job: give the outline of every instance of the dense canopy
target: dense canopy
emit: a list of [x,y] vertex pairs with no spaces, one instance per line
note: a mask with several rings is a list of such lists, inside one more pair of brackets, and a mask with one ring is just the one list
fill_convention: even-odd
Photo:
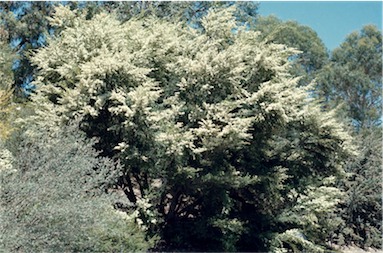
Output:
[[[294,42],[281,33],[276,41],[270,39],[268,19],[260,19],[258,30],[256,19],[247,24],[239,6],[214,5],[200,18],[198,27],[173,20],[166,15],[134,15],[127,20],[121,20],[121,13],[95,13],[90,17],[86,12],[59,6],[48,19],[56,34],[47,38],[46,46],[32,52],[29,60],[34,68],[33,84],[36,88],[23,106],[23,111],[7,118],[17,118],[13,136],[1,142],[0,171],[6,187],[1,199],[5,204],[2,210],[16,210],[20,215],[9,213],[2,232],[8,232],[13,223],[22,228],[3,238],[8,250],[140,251],[148,249],[166,251],[221,251],[324,252],[331,248],[331,243],[343,244],[345,240],[352,241],[361,230],[350,233],[349,194],[356,186],[352,183],[352,167],[366,162],[356,159],[353,164],[349,158],[369,157],[359,147],[347,122],[339,119],[341,108],[324,107],[322,83],[311,82],[326,62],[321,42],[309,28],[293,23],[282,24],[302,37]],[[318,39],[317,48],[311,49],[320,56],[300,52],[307,49],[307,36]],[[20,208],[17,203],[30,194],[39,184],[40,190]],[[332,60],[341,66],[341,49],[333,53]],[[72,226],[76,221],[83,224],[80,230]],[[32,222],[45,217],[50,217],[42,223]],[[46,238],[47,233],[54,233],[53,239]],[[14,238],[20,235],[21,240],[16,244]],[[272,27],[279,22],[271,18]],[[18,181],[22,190],[15,190]]]

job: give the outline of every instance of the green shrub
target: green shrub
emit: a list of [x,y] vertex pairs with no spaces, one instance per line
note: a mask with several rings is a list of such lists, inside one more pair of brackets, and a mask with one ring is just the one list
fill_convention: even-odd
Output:
[[90,252],[143,251],[151,247],[154,241],[145,239],[146,235],[134,222],[134,218],[130,215],[114,209],[112,204],[116,201],[116,197],[106,193],[108,184],[115,176],[109,172],[117,165],[107,159],[98,157],[98,153],[92,148],[94,141],[89,141],[77,130],[75,125],[68,125],[64,130],[52,132],[41,130],[41,136],[37,138],[25,139],[21,144],[18,153],[14,154],[12,168],[1,169],[2,192],[1,197],[1,213],[2,223],[0,235],[4,250],[11,252]]

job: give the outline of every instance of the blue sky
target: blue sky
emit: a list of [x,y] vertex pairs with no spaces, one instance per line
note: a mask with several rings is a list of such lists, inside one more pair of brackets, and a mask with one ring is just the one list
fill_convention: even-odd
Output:
[[259,8],[259,14],[265,16],[273,14],[284,21],[293,20],[301,24],[306,25],[315,30],[328,49],[332,50],[337,47],[343,42],[347,35],[354,31],[359,31],[365,24],[374,24],[382,31],[382,2],[378,1],[373,2],[361,1],[344,1],[340,2],[318,1],[314,2],[306,1],[301,2],[261,1]]

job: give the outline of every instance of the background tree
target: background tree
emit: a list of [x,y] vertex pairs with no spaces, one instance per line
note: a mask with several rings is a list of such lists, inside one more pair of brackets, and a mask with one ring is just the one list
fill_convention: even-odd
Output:
[[258,3],[251,1],[247,2],[225,1],[197,1],[193,2],[173,1],[166,2],[154,1],[142,2],[144,1],[134,1],[129,3],[121,2],[99,2],[94,5],[94,10],[101,11],[114,12],[120,21],[124,22],[133,17],[141,17],[154,16],[169,21],[181,22],[186,24],[195,28],[202,28],[202,18],[207,15],[208,11],[217,8],[227,8],[234,5],[236,8],[235,16],[237,21],[242,23],[246,23],[250,26],[253,26],[257,17]]
[[381,149],[382,137],[381,133],[382,73],[382,34],[375,26],[367,25],[359,32],[352,33],[346,39],[331,55],[331,61],[317,74],[318,90],[322,93],[330,107],[341,105],[342,113],[346,118],[354,132],[355,141],[361,150],[360,155],[351,160],[348,166],[348,171],[352,176],[343,183],[348,192],[347,203],[344,208],[345,212],[346,227],[344,231],[347,241],[353,241],[362,247],[374,246],[380,248],[380,241],[382,212],[381,197],[381,186],[382,182],[381,173]]
[[349,35],[339,48],[335,49],[332,54],[330,63],[321,70],[318,77],[319,88],[328,101],[336,105],[343,103],[348,115],[356,129],[370,128],[370,127],[381,124],[381,109],[382,98],[381,94],[382,82],[382,33],[374,26],[369,25],[364,27],[360,32],[355,32]]
[[14,77],[13,86],[17,92],[20,92],[19,88],[30,90],[30,82],[32,79],[33,73],[33,69],[29,61],[28,55],[31,50],[38,48],[45,44],[45,38],[49,33],[50,27],[46,17],[51,15],[53,8],[53,4],[49,2],[13,2],[0,2],[0,9],[1,25],[9,35],[7,40],[10,46],[12,46],[19,56],[17,61],[14,64]]
[[261,35],[267,42],[283,44],[287,46],[295,48],[300,51],[300,52],[292,56],[293,66],[290,72],[294,75],[302,78],[300,84],[306,85],[313,80],[316,75],[316,72],[322,68],[328,61],[328,55],[326,47],[315,31],[311,28],[300,24],[294,21],[283,21],[274,16],[268,16],[266,17],[259,17],[255,24],[254,29],[261,32]]
[[336,207],[344,195],[334,185],[342,175],[345,158],[352,152],[349,136],[336,120],[332,111],[323,113],[317,103],[308,97],[308,87],[299,87],[297,79],[289,75],[290,65],[288,58],[297,52],[287,47],[265,42],[257,33],[235,21],[235,8],[226,8],[209,12],[201,21],[202,29],[194,29],[155,18],[131,19],[123,23],[102,12],[87,20],[84,15],[76,15],[67,8],[59,7],[51,21],[53,25],[61,25],[62,30],[56,37],[48,39],[48,46],[39,50],[31,59],[38,69],[35,83],[37,90],[31,98],[36,109],[35,114],[26,120],[45,125],[52,121],[59,126],[72,118],[82,116],[81,128],[90,136],[97,136],[101,140],[96,146],[104,155],[122,162],[115,188],[124,192],[127,198],[125,205],[133,204],[142,225],[148,228],[148,235],[155,233],[160,234],[167,250],[246,250],[293,249],[322,251],[335,225],[332,218],[339,211]]

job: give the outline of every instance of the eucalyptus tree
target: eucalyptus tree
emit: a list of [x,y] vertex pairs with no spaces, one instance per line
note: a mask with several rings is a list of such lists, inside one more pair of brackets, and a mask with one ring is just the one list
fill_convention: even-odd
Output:
[[375,26],[369,25],[364,27],[361,31],[351,33],[340,46],[333,51],[331,56],[331,60],[320,72],[317,79],[323,95],[332,104],[338,105],[343,103],[344,107],[356,130],[381,125],[381,119],[382,107],[381,109],[382,97],[381,91],[382,87],[382,33]]
[[353,241],[363,247],[373,246],[380,248],[382,210],[381,193],[382,180],[381,176],[382,162],[380,158],[382,153],[381,149],[382,139],[381,129],[382,111],[382,33],[375,26],[367,25],[360,30],[350,34],[341,45],[332,52],[331,60],[318,74],[317,79],[318,87],[330,107],[338,106],[354,133],[355,141],[361,150],[360,155],[351,160],[347,170],[352,176],[344,182],[348,194],[345,216],[346,224],[345,230],[346,241]]
[[290,57],[293,62],[292,75],[299,76],[303,79],[299,82],[303,85],[306,85],[314,79],[318,70],[320,70],[328,61],[328,55],[326,47],[315,31],[311,28],[293,21],[287,21],[285,22],[272,15],[270,16],[262,17],[258,17],[255,23],[254,29],[261,32],[261,36],[271,43],[279,43],[295,48],[300,51],[300,52]]
[[9,34],[7,41],[9,45],[17,52],[19,56],[13,67],[14,77],[12,84],[13,88],[16,88],[16,92],[21,95],[21,89],[30,89],[29,85],[33,75],[33,70],[28,57],[29,52],[40,47],[45,44],[45,39],[49,32],[50,28],[49,23],[45,17],[50,16],[53,9],[53,4],[49,2],[9,2],[0,2],[0,9],[1,25],[5,31]]

